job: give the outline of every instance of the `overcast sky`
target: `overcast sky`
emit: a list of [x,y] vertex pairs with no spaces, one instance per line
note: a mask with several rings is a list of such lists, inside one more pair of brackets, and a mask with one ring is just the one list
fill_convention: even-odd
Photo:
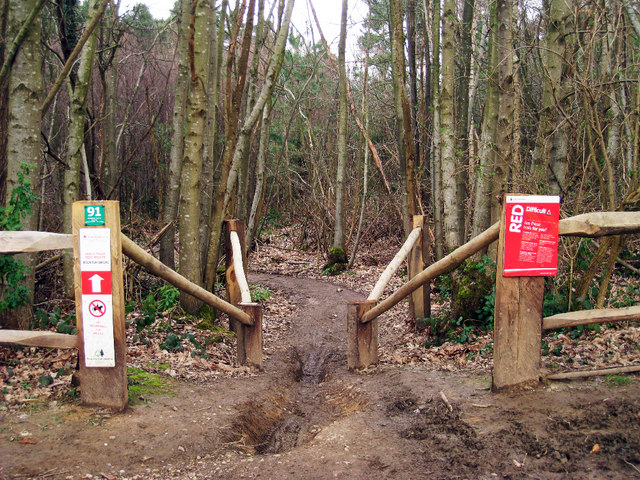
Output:
[[[332,51],[337,52],[338,41],[340,26],[341,6],[342,0],[314,0],[314,4],[323,32],[332,48]],[[175,0],[121,0],[121,13],[131,9],[135,4],[142,3],[146,4],[154,18],[165,19],[169,16]],[[355,42],[360,33],[360,28],[354,24],[360,24],[366,13],[366,6],[359,0],[349,0],[349,19],[351,27],[349,34],[348,42],[354,49]],[[301,33],[308,32],[310,23],[307,2],[306,0],[296,0],[292,21],[293,26]],[[319,37],[316,32],[314,40],[319,41]],[[355,56],[353,51],[351,55]]]

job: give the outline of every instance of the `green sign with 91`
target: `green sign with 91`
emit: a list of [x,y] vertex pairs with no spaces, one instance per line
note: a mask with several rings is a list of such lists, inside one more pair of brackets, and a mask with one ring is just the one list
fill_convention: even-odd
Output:
[[105,224],[104,205],[86,205],[85,208],[85,226],[100,226]]

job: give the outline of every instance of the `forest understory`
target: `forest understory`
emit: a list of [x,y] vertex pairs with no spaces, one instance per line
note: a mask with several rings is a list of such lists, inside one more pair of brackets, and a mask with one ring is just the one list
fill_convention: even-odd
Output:
[[[616,375],[566,383],[550,382],[516,394],[491,394],[492,334],[475,323],[454,322],[442,343],[435,341],[433,323],[418,331],[409,321],[407,304],[402,303],[380,318],[380,364],[358,373],[346,371],[346,301],[365,297],[399,246],[394,240],[378,240],[363,247],[352,270],[337,276],[322,276],[323,255],[300,249],[300,228],[284,227],[264,232],[249,258],[249,280],[254,298],[265,304],[264,329],[265,370],[261,372],[236,364],[234,339],[225,318],[191,317],[178,309],[176,292],[131,264],[127,266],[128,303],[127,326],[129,386],[129,409],[120,414],[78,405],[78,388],[72,381],[77,360],[75,351],[5,347],[0,352],[1,403],[0,411],[0,478],[68,479],[223,478],[634,478],[640,476],[639,384],[637,375]],[[640,328],[635,323],[551,332],[543,338],[543,372],[625,366],[638,359]],[[72,328],[70,303],[41,301],[49,312],[50,328]],[[443,316],[450,308],[441,279],[433,285],[432,317]],[[614,281],[612,296],[630,295],[622,275]],[[400,274],[394,277],[385,295],[407,280]],[[46,271],[39,280],[55,286],[53,271]]]

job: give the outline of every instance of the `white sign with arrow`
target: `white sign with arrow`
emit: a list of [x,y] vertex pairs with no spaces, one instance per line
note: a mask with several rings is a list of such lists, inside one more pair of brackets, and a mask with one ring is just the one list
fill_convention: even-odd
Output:
[[109,228],[81,228],[78,233],[79,237],[79,247],[82,301],[82,325],[84,344],[84,358],[86,367],[115,367],[115,349],[113,327],[113,310],[111,260],[111,241]]

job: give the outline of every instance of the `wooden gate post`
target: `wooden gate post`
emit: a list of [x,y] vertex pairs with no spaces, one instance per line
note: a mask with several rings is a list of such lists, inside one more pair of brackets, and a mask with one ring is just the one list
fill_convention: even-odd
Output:
[[237,322],[239,328],[236,333],[237,337],[238,361],[242,364],[250,365],[262,370],[263,366],[263,360],[262,356],[263,346],[262,323],[263,313],[263,306],[257,303],[243,303],[239,305],[241,309],[252,317],[254,323],[250,326]]
[[348,344],[347,353],[348,369],[354,369],[363,368],[378,362],[378,329],[377,318],[367,323],[361,323],[362,316],[374,306],[376,302],[372,300],[363,300],[349,303],[347,306],[347,322]]
[[[229,303],[238,306],[242,301],[240,288],[237,281],[233,258],[233,253],[230,236],[234,230],[238,235],[243,253],[243,266],[247,265],[244,257],[245,247],[245,228],[243,220],[232,219],[224,220],[225,236],[226,279],[226,292]],[[239,335],[241,331],[240,324],[237,320],[230,318],[230,329]]]
[[544,294],[544,277],[504,277],[504,253],[506,218],[505,220],[506,205],[503,205],[498,245],[494,319],[494,361],[492,387],[494,391],[516,387],[526,387],[535,386],[539,381],[541,358],[542,315]]
[[79,367],[81,403],[121,410],[127,407],[126,341],[119,201],[86,202],[82,201],[72,204],[72,223],[74,266],[74,284],[78,333]]
[[[410,280],[425,269],[429,256],[429,245],[427,231],[428,226],[425,223],[425,216],[421,215],[414,215],[412,219],[412,223],[410,231],[416,228],[422,228],[420,236],[409,254],[408,261],[408,278]],[[410,314],[417,328],[424,328],[424,322],[416,320],[421,320],[431,316],[430,306],[430,281],[414,291],[409,298]]]

